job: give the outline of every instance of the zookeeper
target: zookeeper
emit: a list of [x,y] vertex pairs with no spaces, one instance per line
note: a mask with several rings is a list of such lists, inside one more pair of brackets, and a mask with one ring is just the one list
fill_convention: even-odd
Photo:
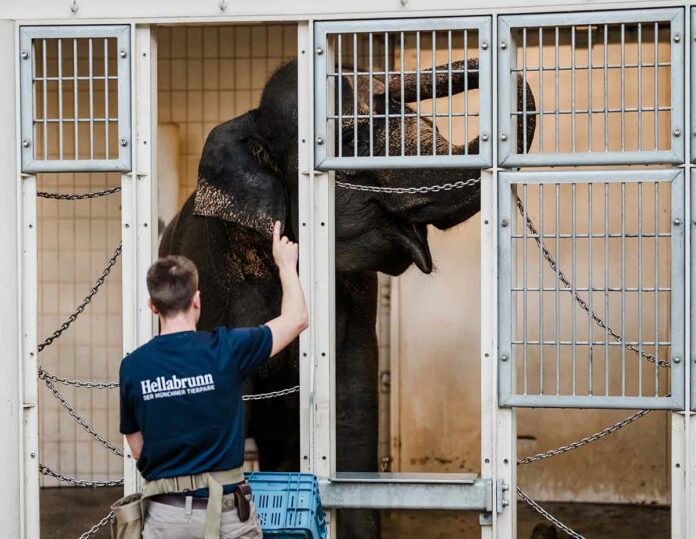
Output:
[[280,316],[258,327],[228,329],[220,327],[211,332],[196,331],[201,305],[197,270],[193,262],[183,256],[170,256],[157,260],[147,272],[149,307],[160,319],[160,334],[125,358],[120,366],[120,431],[125,435],[144,480],[143,492],[132,505],[139,521],[125,534],[127,527],[116,509],[120,537],[139,537],[142,529],[142,539],[173,539],[262,538],[262,533],[242,468],[244,458],[243,381],[254,369],[287,346],[309,325],[304,296],[297,272],[298,246],[281,235],[278,221],[273,232],[273,257],[278,267],[283,293]]

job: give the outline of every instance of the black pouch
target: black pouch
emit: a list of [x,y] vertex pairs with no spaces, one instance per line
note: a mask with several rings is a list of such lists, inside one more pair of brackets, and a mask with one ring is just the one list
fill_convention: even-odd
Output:
[[251,509],[250,505],[251,499],[251,487],[246,483],[237,486],[234,491],[235,501],[236,506],[239,518],[241,522],[246,522],[250,517]]

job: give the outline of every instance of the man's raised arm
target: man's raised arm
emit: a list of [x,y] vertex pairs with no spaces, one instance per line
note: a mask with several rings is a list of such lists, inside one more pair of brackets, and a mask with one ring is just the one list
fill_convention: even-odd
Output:
[[297,270],[298,254],[298,244],[289,241],[286,236],[280,237],[280,222],[275,222],[273,236],[273,257],[279,269],[279,274],[282,287],[281,315],[265,324],[271,329],[273,337],[271,357],[282,350],[298,337],[300,333],[308,327],[308,315],[303,291],[300,282]]

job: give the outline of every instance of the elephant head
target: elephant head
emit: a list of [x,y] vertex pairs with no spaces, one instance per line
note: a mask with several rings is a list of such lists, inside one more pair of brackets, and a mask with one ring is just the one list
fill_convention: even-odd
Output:
[[[297,62],[292,61],[279,69],[266,84],[258,108],[214,128],[208,136],[199,165],[199,176],[195,199],[195,213],[231,221],[270,235],[273,220],[284,222],[287,235],[297,237],[298,211],[297,189],[298,161]],[[480,210],[480,186],[476,184],[465,188],[449,191],[397,194],[336,188],[336,268],[340,271],[378,271],[397,276],[414,262],[425,273],[432,272],[432,261],[427,239],[427,224],[446,229],[464,221]],[[405,104],[447,95],[451,86],[452,94],[478,88],[478,59],[467,61],[468,80],[464,76],[464,62],[453,62],[451,84],[446,74],[437,76],[434,85],[430,74],[393,76],[383,82],[373,77],[372,92],[363,76],[355,93],[351,77],[342,77],[342,111],[347,117],[341,126],[343,155],[354,155],[369,155],[369,120],[359,119],[356,126],[351,119],[355,101],[360,115],[371,109],[379,118],[373,119],[372,155],[386,155],[387,144],[391,155],[407,155],[432,155],[434,146],[439,155],[449,152],[449,143],[429,120],[408,115],[401,122],[402,94]],[[375,187],[411,187],[432,186],[480,177],[479,169],[394,168],[381,170],[336,171],[336,180]],[[478,153],[478,136],[465,146],[452,146],[452,154]],[[531,144],[535,129],[534,116],[529,115],[527,141]],[[527,111],[535,111],[533,94],[527,89]],[[521,82],[518,89],[518,100],[523,95]],[[389,109],[389,122],[383,119]],[[406,113],[414,112],[406,105]],[[518,140],[522,140],[520,125]]]

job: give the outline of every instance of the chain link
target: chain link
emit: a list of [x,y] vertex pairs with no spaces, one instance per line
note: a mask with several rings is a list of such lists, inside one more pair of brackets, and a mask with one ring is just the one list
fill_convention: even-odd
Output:
[[346,189],[365,192],[369,192],[393,194],[415,194],[436,193],[442,191],[449,191],[455,189],[459,189],[473,186],[480,183],[480,177],[466,180],[462,180],[452,183],[447,183],[439,185],[414,187],[385,187],[354,184],[339,181],[335,181],[336,186]]
[[518,496],[534,509],[538,513],[555,526],[574,539],[585,539],[584,536],[576,532],[551,514],[533,500],[523,491],[518,486],[517,491]]
[[110,273],[122,251],[122,244],[119,244],[113,254],[109,259],[107,264],[94,285],[80,304],[60,327],[49,337],[42,343],[38,345],[38,351],[40,352],[46,347],[50,345],[56,339],[62,335],[85,309],[104,283],[106,278]]
[[91,199],[108,195],[122,191],[121,190],[121,186],[115,187],[100,191],[86,193],[64,194],[58,193],[40,192],[42,191],[37,192],[37,197],[42,198],[58,200],[71,200],[69,201]]
[[243,401],[252,401],[268,399],[284,396],[299,392],[301,386],[297,385],[292,387],[281,390],[276,391],[267,393],[257,394],[243,395]]
[[88,382],[79,380],[75,380],[52,375],[40,366],[38,372],[38,377],[43,380],[47,380],[77,387],[93,389],[114,389],[119,387],[119,383],[105,382]]
[[89,481],[78,479],[74,477],[61,474],[42,464],[39,464],[39,471],[42,475],[53,477],[63,482],[82,487],[105,487],[122,486],[124,482],[122,478],[117,480],[93,481]]
[[44,378],[44,382],[53,395],[59,402],[77,422],[87,432],[103,446],[118,456],[123,457],[123,452],[111,444],[91,427],[65,399],[58,391],[49,379]]
[[102,528],[111,522],[114,517],[114,512],[110,512],[106,516],[91,528],[80,536],[78,539],[88,539],[93,536]]
[[[576,302],[593,320],[599,327],[603,329],[618,342],[624,342],[624,338],[620,335],[594,312],[576,290],[574,286],[568,279],[559,267],[556,261],[545,247],[540,235],[534,224],[528,215],[520,198],[518,196],[517,201],[517,206],[521,215],[525,219],[527,228],[532,234],[544,257],[553,271],[557,274],[558,278],[566,288],[571,289]],[[638,349],[635,345],[629,344],[624,344],[625,348],[644,358],[649,362],[656,363],[663,368],[670,368],[670,363],[663,360],[656,360],[655,356]]]

